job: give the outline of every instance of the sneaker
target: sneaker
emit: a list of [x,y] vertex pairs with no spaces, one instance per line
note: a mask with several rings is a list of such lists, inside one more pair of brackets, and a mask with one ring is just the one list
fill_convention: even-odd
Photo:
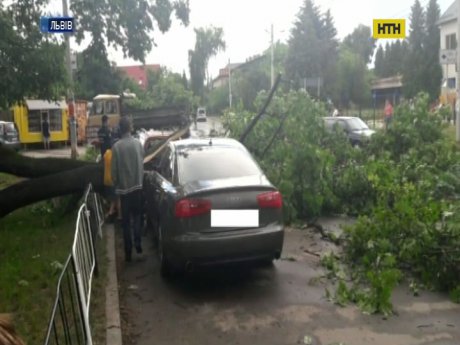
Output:
[[138,254],[142,254],[143,252],[142,247],[140,246],[136,246],[136,251]]

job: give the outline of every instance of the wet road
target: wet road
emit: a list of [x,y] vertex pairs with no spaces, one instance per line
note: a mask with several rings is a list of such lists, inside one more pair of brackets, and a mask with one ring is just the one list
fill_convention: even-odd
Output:
[[194,137],[207,137],[210,135],[211,131],[215,131],[218,133],[223,133],[223,128],[220,119],[220,117],[212,116],[208,116],[206,121],[197,122],[196,126],[196,128],[194,124],[191,125],[191,136]]
[[[337,344],[362,345],[366,344],[387,345],[427,344],[436,345],[460,344],[460,306],[449,302],[447,297],[423,291],[420,297],[413,297],[405,287],[398,288],[393,299],[397,314],[385,320],[380,316],[363,315],[355,306],[341,308],[327,301],[324,296],[327,281],[322,277],[324,273],[315,254],[327,251],[330,245],[320,239],[320,235],[311,229],[300,230],[287,229],[282,259],[269,267],[238,266],[202,271],[171,281],[165,281],[160,277],[158,263],[152,242],[148,236],[144,238],[145,253],[134,257],[131,263],[118,262],[124,339],[124,344],[150,345],[179,344],[195,345],[210,344],[262,344],[266,345],[291,344]],[[118,232],[118,248],[122,249],[121,236]],[[340,221],[328,221],[330,226],[336,226]],[[120,249],[118,257],[123,257]]]

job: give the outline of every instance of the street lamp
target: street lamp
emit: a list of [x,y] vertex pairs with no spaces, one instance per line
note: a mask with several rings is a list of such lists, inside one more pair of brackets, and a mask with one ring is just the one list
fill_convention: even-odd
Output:
[[[275,74],[274,69],[274,26],[275,25],[271,24],[271,28],[270,33],[271,39],[270,43],[271,49],[271,88],[273,88],[275,78],[274,75]],[[282,33],[285,31],[283,30],[277,32]],[[268,31],[266,30],[264,31],[268,33]]]

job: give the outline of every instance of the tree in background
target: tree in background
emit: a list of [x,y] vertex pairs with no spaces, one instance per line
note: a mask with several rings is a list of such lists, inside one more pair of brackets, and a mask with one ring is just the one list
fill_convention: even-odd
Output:
[[387,42],[383,50],[382,44],[377,50],[375,61],[375,75],[380,78],[389,77],[398,74],[403,75],[404,93],[407,98],[413,98],[418,92],[427,92],[431,100],[435,100],[439,95],[442,76],[442,71],[439,61],[440,40],[439,29],[436,23],[439,19],[440,15],[440,11],[437,0],[430,0],[425,11],[421,5],[419,0],[416,0],[411,9],[411,25],[409,37],[405,40],[398,40],[390,44]]
[[408,53],[408,44],[406,40],[397,40],[391,44],[387,42],[384,50],[382,45],[380,45],[376,53],[374,65],[375,66],[374,71],[376,76],[382,78],[393,76],[399,74],[403,74],[405,70],[406,66],[406,61]]
[[223,28],[216,28],[212,26],[208,28],[201,28],[195,29],[196,39],[194,50],[189,50],[189,60],[190,76],[191,88],[194,94],[202,99],[204,95],[204,90],[205,80],[208,80],[207,66],[210,58],[216,55],[220,50],[224,50],[226,46],[223,37]]
[[337,70],[336,72],[336,66],[338,58],[338,52],[339,42],[337,38],[337,31],[334,25],[334,22],[330,10],[327,10],[322,19],[322,26],[319,32],[319,36],[321,44],[321,51],[322,55],[320,64],[321,68],[321,74],[320,76],[323,80],[323,95],[333,95],[335,88]]
[[425,61],[426,55],[424,47],[424,43],[426,42],[425,19],[425,13],[421,5],[419,0],[415,0],[414,4],[411,9],[410,19],[411,23],[410,33],[408,39],[408,53],[403,75],[404,93],[407,98],[411,98],[424,89],[424,86],[426,69]]
[[439,19],[440,15],[440,9],[437,0],[430,0],[427,7],[426,14],[426,32],[424,45],[425,55],[425,59],[424,64],[425,68],[424,89],[429,95],[432,101],[438,98],[440,91],[440,87],[442,80],[442,69],[439,63],[440,37],[439,29],[436,23]]
[[375,56],[374,65],[374,72],[376,76],[381,77],[385,76],[385,72],[384,59],[385,59],[384,50],[382,45],[379,45],[376,52]]
[[163,33],[170,29],[173,15],[186,27],[189,23],[189,0],[132,0],[128,1],[110,0],[83,0],[81,1],[72,1],[70,7],[73,14],[78,20],[76,39],[80,44],[88,33],[93,41],[105,39],[108,45],[117,48],[121,47],[125,57],[130,57],[144,63],[146,54],[151,51],[155,44],[152,34],[156,26]]
[[[44,35],[40,32],[38,19],[43,13],[48,1],[18,0],[7,6],[0,1],[0,107],[6,107],[26,97],[32,97],[48,99],[61,97],[65,93],[68,83],[67,73],[64,62],[64,48],[56,36]],[[134,0],[129,2],[114,0],[84,0],[71,2],[70,9],[78,21],[76,38],[79,44],[88,33],[92,42],[106,42],[110,46],[122,48],[124,55],[144,62],[146,54],[153,48],[154,42],[151,35],[156,25],[163,33],[170,28],[173,14],[184,26],[189,24],[189,0]],[[90,70],[89,62],[83,60],[82,64]]]
[[291,31],[291,36],[288,43],[289,47],[285,67],[287,77],[292,81],[295,88],[302,87],[305,78],[315,78],[319,77],[323,78],[326,91],[334,84],[335,72],[335,65],[337,57],[337,52],[338,42],[336,38],[336,30],[334,26],[332,17],[328,10],[323,16],[320,12],[318,7],[310,0],[306,0],[299,12],[294,27]]
[[365,63],[370,63],[374,54],[374,52],[377,40],[372,37],[371,28],[367,26],[361,24],[356,28],[354,29],[352,33],[345,37],[343,41],[343,46],[357,53],[361,56]]
[[122,77],[113,65],[110,64],[105,46],[102,41],[93,41],[85,50],[77,55],[77,63],[78,67],[75,86],[75,94],[77,98],[85,99],[89,100],[98,94],[117,94],[123,91],[122,82]]
[[18,1],[11,5],[5,6],[0,1],[0,108],[6,108],[18,101],[22,101],[26,97],[49,99],[58,99],[64,92],[68,82],[64,61],[64,47],[54,36],[44,35],[40,32],[37,19],[42,14],[41,2]]
[[[148,109],[158,107],[168,107],[172,106],[183,107],[190,112],[195,102],[192,92],[184,87],[183,80],[183,76],[180,74],[171,72],[165,68],[163,68],[158,71],[147,70],[148,86],[146,90],[141,89],[133,81],[132,83],[133,89],[129,89],[137,95],[136,99],[126,101],[127,105],[133,108],[140,109]],[[130,87],[131,81],[124,80],[124,86]]]
[[344,43],[341,47],[339,55],[337,70],[338,72],[338,78],[337,83],[338,85],[340,105],[345,108],[349,108],[352,103],[356,105],[361,109],[370,99],[370,80],[366,62],[363,57],[359,52],[352,49]]
[[286,76],[294,83],[294,87],[300,87],[302,84],[302,79],[309,77],[317,77],[320,70],[320,65],[321,53],[319,49],[319,32],[321,28],[320,13],[318,8],[311,0],[306,0],[304,5],[300,10],[297,16],[297,20],[294,24],[294,27],[291,31],[291,36],[288,42],[289,49],[286,64]]
[[262,55],[249,62],[247,62],[232,73],[233,95],[234,103],[241,102],[245,110],[256,111],[254,102],[258,94],[262,90],[266,90],[270,89],[271,77],[270,58],[266,55]]
[[213,114],[220,114],[229,107],[229,87],[227,83],[226,85],[219,87],[214,88],[210,90],[207,96],[207,100],[206,104],[208,113]]

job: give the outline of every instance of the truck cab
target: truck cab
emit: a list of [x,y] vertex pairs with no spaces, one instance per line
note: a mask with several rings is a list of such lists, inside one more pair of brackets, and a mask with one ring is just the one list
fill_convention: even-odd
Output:
[[120,95],[101,94],[94,97],[89,113],[86,131],[86,135],[88,143],[98,143],[98,137],[97,133],[102,124],[102,118],[105,114],[108,118],[108,125],[114,131],[117,127],[121,116],[129,116],[132,120],[133,128],[135,131],[143,129],[154,129],[180,127],[187,125],[188,121],[185,115],[185,110],[183,106],[170,106],[147,109],[135,109],[124,100],[136,98],[136,95],[132,93],[124,93]]
[[118,125],[120,117],[121,112],[120,97],[119,95],[102,95],[97,95],[93,100],[89,113],[86,132],[87,141],[90,143],[94,142],[98,137],[97,133],[102,124],[102,116],[107,115],[108,119],[109,127],[114,128]]

